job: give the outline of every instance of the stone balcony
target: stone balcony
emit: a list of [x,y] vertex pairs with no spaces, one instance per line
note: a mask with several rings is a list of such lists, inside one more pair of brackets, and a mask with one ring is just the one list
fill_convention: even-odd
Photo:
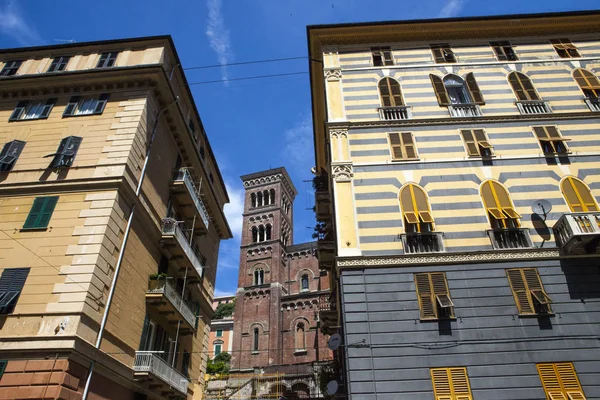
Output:
[[600,253],[600,212],[582,212],[578,213],[570,213],[562,215],[553,227],[556,244],[561,249],[563,253],[573,255]]

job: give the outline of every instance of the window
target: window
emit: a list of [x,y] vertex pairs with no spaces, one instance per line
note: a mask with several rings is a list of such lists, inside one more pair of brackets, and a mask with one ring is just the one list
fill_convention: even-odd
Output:
[[454,304],[451,300],[445,274],[441,272],[434,272],[430,273],[418,273],[414,275],[416,288],[420,311],[420,319],[431,319],[454,318],[453,308]]
[[404,105],[403,101],[399,82],[397,80],[387,77],[380,80],[378,84],[382,107],[395,107]]
[[552,39],[551,42],[557,54],[562,58],[574,58],[581,57],[576,46],[568,39]]
[[14,140],[5,144],[0,153],[0,171],[9,171],[13,168],[23,149],[25,145],[25,142],[17,140]]
[[389,133],[389,138],[392,156],[392,160],[414,160],[418,158],[414,141],[413,137],[411,132],[404,132],[400,133]]
[[0,360],[0,379],[2,378],[3,374],[4,373],[7,366],[8,361],[6,360]]
[[488,180],[481,185],[481,195],[483,199],[483,202],[489,217],[492,229],[520,228],[520,223],[519,219],[521,216],[516,212],[511,199],[508,190],[498,182],[490,180]]
[[508,269],[506,272],[519,314],[526,315],[533,315],[549,313],[551,312],[550,304],[553,302],[545,292],[540,278],[537,269],[533,268],[516,268],[514,269]]
[[461,135],[465,143],[467,150],[467,154],[470,156],[475,156],[488,157],[493,155],[493,147],[490,142],[486,135],[485,131],[481,129],[475,129],[473,130],[461,130]]
[[270,189],[269,191],[270,195],[270,202],[271,204],[275,204],[276,200],[275,202],[275,191],[274,189]]
[[4,269],[0,278],[0,314],[10,314],[12,313],[20,295],[22,289],[27,278],[30,268],[12,268],[8,269]]
[[48,117],[57,99],[53,98],[46,101],[21,101],[19,102],[9,118],[9,121],[43,119]]
[[57,72],[65,70],[66,67],[71,57],[67,56],[62,56],[60,57],[55,57],[52,62],[47,72]]
[[512,72],[508,75],[508,79],[518,101],[539,101],[540,98],[535,89],[532,82],[529,77],[522,73],[518,72]]
[[259,349],[259,328],[255,327],[253,330],[253,345],[252,347],[253,351],[258,351]]
[[223,331],[221,329],[217,329],[219,330],[216,330],[216,337],[222,337],[223,335]]
[[79,96],[72,96],[63,113],[63,117],[76,116],[83,115],[102,114],[107,103],[109,96],[108,94],[102,94],[97,98],[82,98]]
[[600,209],[589,187],[581,180],[575,177],[570,176],[562,180],[561,185],[561,190],[566,201],[570,208],[571,212],[579,212],[600,211]]
[[181,367],[181,372],[185,377],[189,378],[189,373],[190,365],[191,361],[190,352],[189,352],[185,350],[183,351]]
[[539,141],[543,151],[546,154],[564,153],[569,152],[565,142],[571,139],[563,138],[556,126],[539,126],[537,127],[533,127],[533,130]]
[[430,371],[434,393],[435,400],[472,400],[473,398],[471,392],[469,381],[466,368],[462,367],[455,367],[453,368],[432,368]]
[[258,230],[256,226],[255,226],[251,228],[252,237],[252,241],[253,243],[257,243],[258,241]]
[[222,344],[214,344],[214,356],[216,356],[221,353],[222,349]]
[[251,193],[250,195],[251,201],[251,208],[257,207],[256,206],[256,195],[255,193]]
[[54,157],[50,165],[51,168],[69,167],[72,165],[77,152],[82,141],[82,137],[69,136],[63,139],[62,139],[56,152],[52,154],[47,155],[44,157]]
[[192,118],[190,117],[188,120],[188,128],[190,132],[195,137],[196,137],[196,133],[195,124]]
[[449,44],[436,44],[430,46],[434,59],[435,63],[456,63],[457,61],[453,52]]
[[414,184],[411,183],[404,185],[400,191],[400,203],[403,215],[403,222],[406,232],[430,232],[434,231],[434,220],[426,193],[422,188]]
[[57,196],[50,196],[46,197],[37,197],[34,201],[31,209],[23,227],[23,229],[43,229],[47,228],[59,197]]
[[296,326],[295,331],[295,350],[298,351],[302,351],[306,350],[306,338],[305,325],[303,322],[299,322]]
[[116,52],[109,52],[105,53],[102,53],[100,57],[99,61],[96,67],[99,68],[106,68],[114,66],[118,53]]
[[266,235],[265,240],[271,240],[271,237],[272,227],[269,223],[266,227],[265,233]]
[[264,270],[262,269],[258,269],[254,271],[254,285],[262,285],[264,282]]
[[309,278],[307,274],[303,274],[301,278],[301,290],[305,291],[309,290]]
[[586,98],[596,100],[600,99],[600,81],[594,74],[587,70],[579,68],[579,69],[574,70],[573,75],[574,79],[581,89],[586,97]]
[[0,76],[11,76],[16,74],[22,63],[22,60],[17,60],[13,61],[8,61],[0,72]]
[[573,364],[569,362],[556,363],[537,364],[537,368],[540,379],[548,400],[584,400],[586,399],[574,368]]
[[448,75],[443,79],[430,73],[430,79],[440,106],[445,106],[457,104],[486,104],[476,81],[473,73],[469,73],[465,76],[465,80],[456,75]]
[[374,67],[375,66],[381,66],[394,65],[394,61],[390,47],[376,47],[371,49],[372,57]]
[[500,41],[498,42],[489,42],[494,51],[496,56],[499,61],[514,61],[519,60],[511,44],[507,41]]

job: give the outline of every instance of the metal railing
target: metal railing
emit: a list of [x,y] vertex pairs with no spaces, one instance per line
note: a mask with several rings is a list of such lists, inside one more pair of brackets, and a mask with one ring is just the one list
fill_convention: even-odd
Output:
[[319,311],[335,311],[336,309],[335,303],[331,301],[330,296],[326,295],[327,296],[321,296],[319,297],[319,301],[318,308],[319,306]]
[[425,233],[410,233],[400,234],[405,254],[433,253],[445,251],[443,240],[443,232],[429,232]]
[[509,229],[498,229],[488,230],[487,233],[494,249],[508,249],[529,248],[533,247],[533,245],[528,228],[511,228]]
[[517,101],[516,104],[521,114],[544,114],[552,112],[548,102],[539,100],[534,100],[530,101]]
[[174,181],[183,182],[189,191],[195,205],[196,209],[197,209],[206,228],[208,228],[210,220],[205,206],[200,197],[200,195],[195,185],[187,168],[180,168],[178,171]]
[[171,218],[166,218],[161,221],[161,231],[163,235],[174,236],[177,241],[192,264],[200,277],[202,277],[204,267],[201,254],[197,245],[191,241],[191,237],[188,229],[183,221],[178,221]]
[[410,106],[394,106],[392,107],[382,107],[378,108],[379,114],[381,120],[404,120],[412,118]]
[[453,104],[448,106],[449,113],[451,117],[473,117],[482,115],[481,111],[478,105],[474,104]]
[[598,112],[600,112],[600,99],[598,98],[585,98],[584,100],[591,111]]
[[600,213],[596,212],[592,212],[590,213],[571,213],[562,215],[556,223],[553,228],[556,243],[559,247],[563,247],[575,237],[579,237],[600,236]]
[[137,372],[147,372],[159,378],[181,393],[187,396],[188,380],[183,375],[173,368],[166,362],[157,355],[164,353],[159,351],[136,351],[133,368]]
[[147,293],[160,293],[164,294],[171,303],[180,313],[189,324],[194,328],[195,326],[195,316],[191,306],[182,298],[180,294],[177,290],[173,285],[169,279],[159,280],[158,283],[159,286],[153,289],[149,289]]

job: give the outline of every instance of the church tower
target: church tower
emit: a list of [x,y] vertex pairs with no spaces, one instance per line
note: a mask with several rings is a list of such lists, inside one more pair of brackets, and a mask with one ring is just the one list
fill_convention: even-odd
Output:
[[234,327],[231,369],[241,371],[262,368],[283,363],[283,348],[281,300],[286,294],[286,283],[289,279],[286,267],[286,246],[291,245],[293,238],[292,205],[297,192],[284,167],[246,175],[241,177],[245,190],[239,276],[235,310],[236,320]]

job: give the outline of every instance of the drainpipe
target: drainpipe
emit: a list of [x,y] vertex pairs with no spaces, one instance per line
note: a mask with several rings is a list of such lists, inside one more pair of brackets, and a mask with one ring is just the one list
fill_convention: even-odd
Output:
[[[94,346],[96,349],[100,349],[100,345],[102,340],[105,326],[114,294],[119,273],[122,263],[124,257],[125,249],[130,231],[136,204],[134,203],[131,209],[118,258],[108,297],[96,342]],[[135,199],[136,201],[139,197],[149,159],[150,153],[160,118],[160,117],[166,110],[179,101],[178,95],[175,100],[169,105],[160,110],[156,117],[146,156],[140,177],[139,183],[135,195]],[[82,400],[87,400],[87,397],[96,361],[92,360],[82,395]]]

